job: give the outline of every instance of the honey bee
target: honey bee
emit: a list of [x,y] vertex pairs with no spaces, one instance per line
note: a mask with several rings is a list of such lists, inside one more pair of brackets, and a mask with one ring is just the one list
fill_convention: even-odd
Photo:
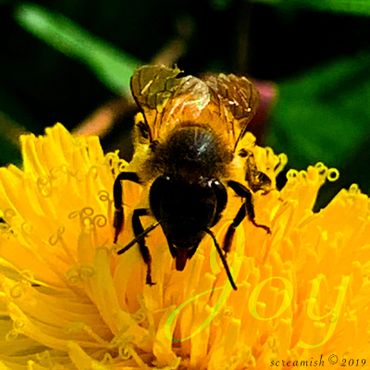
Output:
[[[146,235],[160,225],[167,240],[170,252],[175,261],[176,270],[182,271],[185,267],[186,263],[195,253],[202,239],[208,234],[212,238],[233,290],[237,288],[227,263],[226,257],[231,247],[234,234],[236,229],[246,217],[256,226],[270,233],[269,227],[256,223],[253,202],[253,192],[267,189],[272,182],[267,175],[257,169],[252,153],[242,147],[242,139],[246,131],[247,125],[256,112],[259,96],[255,87],[247,78],[221,74],[217,76],[210,75],[201,79],[191,76],[179,77],[180,69],[162,66],[148,65],[137,69],[131,79],[131,89],[133,97],[140,111],[137,115],[134,130],[134,141],[135,153],[132,160],[136,172],[122,172],[116,177],[113,190],[115,211],[114,218],[114,244],[123,228],[124,218],[122,181],[127,180],[148,186],[148,208],[138,208],[133,211],[132,225],[135,238],[117,253],[122,254],[137,243],[143,259],[147,266],[146,284],[153,285],[151,274],[151,255],[145,241]],[[241,206],[227,230],[221,247],[211,229],[219,222],[228,200],[227,187],[243,200]],[[152,215],[156,221],[144,230],[140,217]],[[243,183],[232,178],[233,171],[229,169],[236,168],[244,173]]]

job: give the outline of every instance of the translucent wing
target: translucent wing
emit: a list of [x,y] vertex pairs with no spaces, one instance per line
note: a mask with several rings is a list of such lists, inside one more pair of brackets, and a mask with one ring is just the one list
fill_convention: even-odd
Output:
[[225,138],[228,144],[235,149],[237,142],[244,133],[247,124],[254,115],[258,102],[258,94],[252,83],[244,77],[239,77],[231,75],[206,76],[203,80],[192,76],[177,77],[180,72],[177,68],[173,69],[163,66],[143,66],[136,71],[131,80],[131,88],[133,96],[138,106],[144,114],[146,127],[150,141],[157,140],[166,136],[177,124],[189,122],[208,125]]
[[206,76],[204,79],[216,101],[215,103],[218,107],[224,118],[224,127],[226,124],[231,137],[235,149],[238,142],[245,132],[248,124],[255,114],[259,103],[259,94],[252,82],[245,77],[239,77],[232,74],[227,75],[223,74],[216,75],[218,76],[212,75]]
[[131,86],[132,94],[137,104],[143,113],[150,132],[149,136],[152,141],[164,136],[179,122],[196,120],[202,111],[208,104],[210,95],[206,84],[198,78],[191,76],[176,78],[181,71],[178,69],[173,69],[162,66],[149,66],[142,66],[136,71],[131,80]]

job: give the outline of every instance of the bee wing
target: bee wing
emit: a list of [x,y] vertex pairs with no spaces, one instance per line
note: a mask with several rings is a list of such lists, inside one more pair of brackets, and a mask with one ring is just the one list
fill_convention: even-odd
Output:
[[205,76],[203,79],[209,88],[213,96],[213,101],[219,106],[219,110],[223,117],[221,121],[223,126],[227,125],[227,129],[224,126],[223,130],[227,130],[229,134],[229,139],[233,144],[235,150],[238,143],[245,133],[248,124],[255,114],[259,103],[259,94],[252,82],[245,77],[239,77],[232,74],[227,75],[223,74],[216,75],[218,76],[211,75]]
[[132,94],[138,106],[144,115],[150,140],[153,141],[169,132],[177,123],[187,121],[197,121],[202,111],[208,105],[210,98],[210,93],[206,84],[201,80],[193,76],[177,77],[181,71],[177,68],[172,69],[164,66],[148,65],[140,68],[135,72],[131,79],[131,88]]
[[245,77],[238,77],[232,74],[228,75],[220,74],[216,76],[210,75],[200,79],[193,76],[177,77],[181,71],[177,68],[173,69],[163,66],[152,66],[148,65],[140,68],[136,71],[131,80],[131,88],[134,99],[144,115],[150,140],[151,141],[164,137],[176,124],[183,122],[190,122],[209,125],[218,133],[223,136],[226,141],[234,151],[239,140],[244,134],[248,123],[256,112],[259,98],[258,92],[252,83]]

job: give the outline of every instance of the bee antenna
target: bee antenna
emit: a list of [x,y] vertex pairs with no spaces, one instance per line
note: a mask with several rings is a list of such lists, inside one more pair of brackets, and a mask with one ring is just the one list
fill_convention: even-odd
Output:
[[145,229],[142,233],[137,236],[132,240],[123,248],[118,251],[117,252],[118,255],[125,253],[128,250],[136,243],[143,239],[146,235],[158,226],[161,224],[159,223],[161,222],[157,221]]
[[222,262],[231,285],[234,290],[237,290],[237,287],[234,281],[230,270],[226,260],[225,256],[222,251],[220,246],[218,243],[214,234],[211,230],[207,228],[204,231],[209,234],[212,238],[215,246]]

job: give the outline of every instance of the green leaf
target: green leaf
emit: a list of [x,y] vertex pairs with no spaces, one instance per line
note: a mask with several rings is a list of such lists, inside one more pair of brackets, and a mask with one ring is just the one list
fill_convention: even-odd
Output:
[[252,0],[253,2],[260,3],[264,3],[279,6],[288,7],[305,8],[320,11],[341,12],[359,15],[370,15],[370,0]]
[[23,3],[16,8],[15,13],[15,17],[20,25],[30,32],[58,50],[69,56],[77,59],[88,65],[95,73],[100,80],[110,89],[116,93],[120,93],[129,91],[129,81],[133,72],[140,63],[139,61],[114,47],[106,42],[90,34],[65,17],[57,13],[54,13],[38,5],[27,3]]
[[354,57],[350,57],[319,67],[292,80],[284,81],[279,84],[279,99],[272,113],[272,121],[266,142],[277,150],[287,152],[292,167],[301,168],[318,161],[340,168],[348,166],[350,161],[359,156],[357,153],[360,148],[364,148],[366,140],[370,137],[370,53],[366,52]]

